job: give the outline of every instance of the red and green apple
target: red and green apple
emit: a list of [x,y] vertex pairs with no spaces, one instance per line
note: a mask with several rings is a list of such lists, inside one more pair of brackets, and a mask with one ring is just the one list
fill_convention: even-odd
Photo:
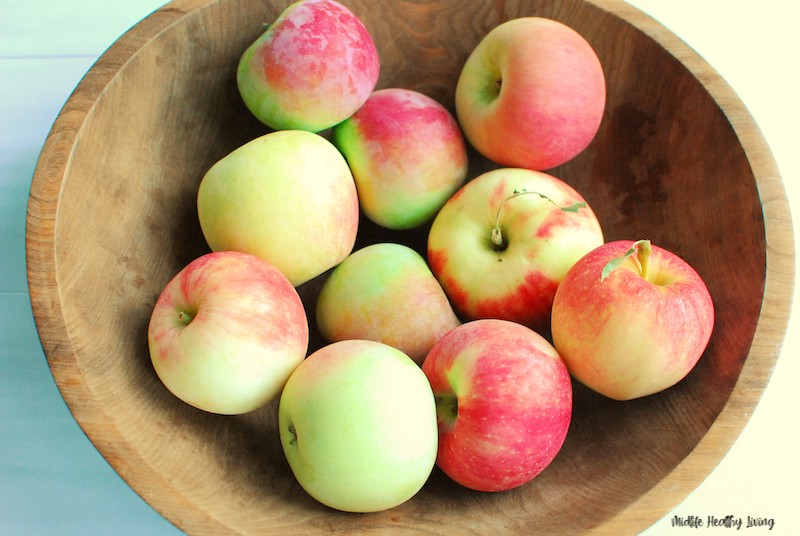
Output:
[[503,320],[485,319],[468,322],[449,332],[436,343],[422,365],[422,370],[428,378],[436,400],[439,432],[437,464],[450,478],[464,486],[478,491],[495,492],[508,490],[529,482],[549,466],[560,450],[566,437],[572,417],[572,384],[566,366],[552,345],[541,335],[517,323]]
[[354,252],[335,268],[326,279],[318,296],[316,307],[317,326],[322,336],[329,341],[360,339],[378,341],[400,349],[420,365],[434,343],[442,336],[460,323],[440,285],[431,272],[424,258],[410,247],[395,243],[378,243],[369,245]]
[[692,370],[704,352],[712,334],[715,316],[712,298],[702,278],[687,262],[672,252],[643,240],[634,242],[625,240],[606,243],[579,260],[567,274],[556,293],[552,314],[552,335],[554,344],[574,377],[590,388],[612,399],[629,400],[660,392],[678,383]]
[[361,206],[366,216],[379,225],[392,229],[408,229],[417,227],[429,221],[447,200],[466,180],[468,168],[466,144],[454,116],[439,102],[424,94],[403,88],[388,88],[375,91],[356,113],[333,129],[333,141],[346,157],[357,185]]
[[367,99],[375,87],[379,76],[380,64],[376,46],[368,30],[363,23],[350,9],[333,0],[302,0],[289,5],[245,51],[240,59],[237,74],[237,84],[243,101],[256,118],[273,129],[299,129],[317,132],[330,128],[353,114]]
[[605,77],[599,58],[590,43],[574,29],[558,21],[540,17],[520,17],[500,24],[485,35],[467,58],[457,82],[455,97],[456,114],[466,137],[473,147],[489,159],[503,166],[547,170],[567,162],[583,151],[595,137],[599,129],[606,105]]
[[148,342],[151,361],[160,380],[179,399],[204,411],[221,414],[241,414],[257,409],[278,396],[289,376],[303,360],[308,349],[309,331],[305,310],[296,290],[281,272],[266,261],[245,253],[226,251],[205,254],[191,262],[168,282],[154,306],[148,328]]
[[595,214],[582,196],[565,182],[547,173],[519,168],[501,168],[484,173],[468,182],[448,200],[434,219],[428,236],[427,261],[461,319],[498,318],[518,322],[542,333],[549,329],[552,301],[559,283],[573,264],[585,254],[603,243],[603,234]]

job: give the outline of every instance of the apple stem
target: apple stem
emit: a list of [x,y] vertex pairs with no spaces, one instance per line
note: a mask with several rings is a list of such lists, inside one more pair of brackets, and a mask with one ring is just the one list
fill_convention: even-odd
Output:
[[639,240],[637,243],[637,253],[635,257],[639,266],[642,277],[646,280],[648,280],[648,276],[649,260],[652,249],[650,240]]
[[496,250],[503,250],[506,246],[500,227],[500,218],[501,212],[506,203],[512,199],[523,195],[534,194],[556,206],[560,210],[566,212],[571,212],[576,213],[578,209],[586,207],[586,202],[576,202],[568,206],[559,206],[553,199],[542,193],[533,191],[528,191],[524,189],[515,189],[512,194],[503,201],[498,208],[494,227],[491,234],[491,240]]
[[179,321],[185,325],[187,325],[191,323],[193,319],[193,316],[188,313],[184,311],[180,311],[179,316]]
[[626,251],[623,255],[613,258],[606,263],[601,273],[601,281],[605,280],[615,270],[624,263],[627,259],[632,257],[638,268],[641,275],[646,280],[648,276],[649,258],[652,250],[650,240],[642,239],[633,243],[630,249]]

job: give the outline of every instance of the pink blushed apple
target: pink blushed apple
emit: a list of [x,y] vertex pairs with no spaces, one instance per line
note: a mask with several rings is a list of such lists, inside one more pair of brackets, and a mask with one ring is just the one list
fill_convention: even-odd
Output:
[[711,337],[714,323],[714,308],[711,296],[703,280],[688,263],[673,253],[646,241],[611,241],[589,253],[574,265],[560,285],[553,304],[552,321],[553,342],[575,378],[590,388],[612,399],[629,400],[657,393],[678,383],[692,370],[702,355]]
[[174,395],[188,404],[209,412],[223,414],[241,414],[257,409],[277,396],[292,372],[303,360],[308,349],[309,330],[303,305],[295,289],[282,273],[265,261],[245,253],[227,251],[206,254],[192,261],[167,284],[154,306],[148,329],[148,344],[152,363],[159,378]]
[[468,141],[484,156],[504,166],[546,170],[567,162],[583,151],[597,134],[604,113],[606,97],[605,77],[598,56],[587,40],[572,28],[554,20],[538,17],[523,17],[507,21],[493,28],[478,44],[467,59],[457,82],[455,97],[457,117]]
[[355,114],[334,128],[333,139],[348,161],[357,185],[361,206],[366,216],[377,224],[392,229],[407,229],[417,227],[430,220],[444,203],[463,183],[467,176],[468,167],[466,143],[454,117],[441,103],[421,93],[403,88],[389,88],[375,91]]
[[381,342],[401,350],[420,365],[433,344],[443,335],[460,324],[444,292],[420,254],[405,245],[393,243],[377,243],[361,248],[350,255],[331,272],[320,291],[316,306],[317,327],[324,338],[330,341],[361,339]]
[[451,331],[436,343],[421,366],[431,385],[437,405],[439,436],[437,463],[444,473],[463,486],[480,491],[498,492],[521,486],[534,478],[550,464],[560,450],[567,435],[572,414],[572,388],[570,376],[560,356],[549,342],[537,333],[519,324],[504,320],[487,319],[468,322]]
[[461,319],[498,318],[518,322],[542,333],[549,329],[551,307],[556,288],[571,266],[582,256],[603,243],[602,229],[594,213],[581,195],[564,181],[545,173],[521,168],[500,168],[480,175],[467,183],[447,201],[435,218],[429,232],[427,247],[427,261]]
[[242,99],[254,116],[273,129],[299,129],[319,132],[333,126],[353,114],[367,99],[375,87],[380,73],[380,62],[373,39],[361,20],[350,10],[334,0],[302,0],[289,5],[260,37],[247,48],[240,59],[237,75],[237,83]]

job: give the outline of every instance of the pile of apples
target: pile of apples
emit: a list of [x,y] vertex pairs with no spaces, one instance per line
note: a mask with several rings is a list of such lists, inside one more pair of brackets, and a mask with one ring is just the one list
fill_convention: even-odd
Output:
[[[700,276],[681,258],[645,240],[605,242],[598,219],[583,197],[569,185],[544,171],[570,160],[588,146],[600,127],[606,96],[603,69],[591,45],[573,29],[552,20],[528,16],[499,24],[482,39],[464,64],[455,92],[456,115],[426,95],[405,88],[376,88],[380,70],[377,49],[363,22],[335,0],[302,0],[288,7],[241,56],[236,80],[244,103],[271,131],[239,147],[207,170],[196,193],[199,222],[211,252],[191,262],[169,282],[153,308],[148,335],[152,363],[163,384],[181,400],[205,411],[229,415],[250,412],[278,398],[279,439],[298,483],[319,502],[341,511],[368,512],[393,508],[420,491],[436,464],[453,480],[476,491],[504,491],[529,482],[552,462],[564,442],[572,416],[572,377],[607,397],[624,400],[651,395],[678,383],[694,366],[709,342],[714,320],[713,302]],[[379,226],[400,231],[431,224],[425,253],[398,243],[376,243],[355,249],[361,214]],[[500,167],[468,180],[467,144]],[[325,274],[313,311],[304,306],[296,287]],[[311,315],[327,344],[307,356]]]

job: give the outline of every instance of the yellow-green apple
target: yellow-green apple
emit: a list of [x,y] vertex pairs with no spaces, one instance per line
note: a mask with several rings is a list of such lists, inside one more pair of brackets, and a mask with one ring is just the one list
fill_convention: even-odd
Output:
[[599,58],[589,42],[571,27],[557,21],[540,17],[521,17],[504,22],[489,31],[468,56],[457,82],[455,95],[456,113],[467,140],[484,156],[504,166],[546,170],[571,160],[585,149],[597,134],[605,108],[606,98],[605,78]]
[[636,242],[623,240],[606,243],[589,253],[575,264],[561,283],[555,297],[552,314],[552,336],[555,345],[575,379],[598,392],[615,400],[628,400],[654,394],[672,386],[684,378],[698,362],[710,339],[715,317],[712,298],[703,280],[687,262],[675,254],[646,240]]
[[331,127],[353,114],[367,100],[379,78],[380,62],[373,39],[361,20],[345,6],[333,0],[303,0],[289,5],[261,36],[245,50],[238,63],[237,84],[243,101],[256,118],[273,129],[300,129],[318,132]]
[[484,319],[465,323],[445,335],[435,344],[423,363],[422,370],[428,378],[436,400],[439,431],[437,464],[447,475],[460,484],[474,490],[495,492],[514,488],[529,482],[550,464],[560,450],[567,435],[572,414],[572,384],[566,366],[552,345],[539,334],[520,324],[504,320]]
[[278,414],[280,440],[288,462],[299,484],[316,500],[334,509],[351,512],[373,512],[393,508],[413,497],[425,484],[435,464],[437,448],[437,428],[435,404],[429,383],[417,364],[399,350],[379,342],[359,340],[347,340],[326,345],[313,353],[292,373],[281,395]]
[[165,386],[181,400],[204,411],[221,414],[240,414],[254,410],[277,397],[290,375],[306,356],[309,338],[308,321],[298,293],[282,273],[266,261],[245,253],[228,251],[208,253],[192,261],[170,280],[154,305],[148,329],[149,354],[156,373]]
[[300,130],[286,130],[268,133],[242,145],[214,164],[203,177],[198,190],[197,202],[198,216],[205,239],[213,251],[226,250],[243,251],[267,260],[281,270],[296,287],[341,262],[354,248],[358,228],[359,208],[355,183],[346,161],[332,143],[320,135]]
[[392,229],[408,229],[417,227],[431,219],[444,203],[466,180],[468,168],[466,144],[454,116],[439,102],[424,94],[403,88],[386,88],[374,92],[356,113],[333,129],[333,141],[346,157],[356,181],[361,206],[366,216],[379,225]]
[[595,214],[580,194],[565,182],[547,173],[521,168],[500,168],[485,173],[468,182],[447,201],[435,218],[428,235],[427,256],[430,267],[462,320],[497,318],[516,321],[542,333],[548,330],[553,297],[560,281],[575,262],[585,254],[603,243],[603,234]]
[[399,349],[420,365],[435,341],[460,323],[440,285],[431,272],[424,258],[408,246],[388,242],[369,245],[354,252],[333,270],[322,286],[316,305],[316,321],[320,334],[329,341],[352,339],[363,339],[381,342]]

